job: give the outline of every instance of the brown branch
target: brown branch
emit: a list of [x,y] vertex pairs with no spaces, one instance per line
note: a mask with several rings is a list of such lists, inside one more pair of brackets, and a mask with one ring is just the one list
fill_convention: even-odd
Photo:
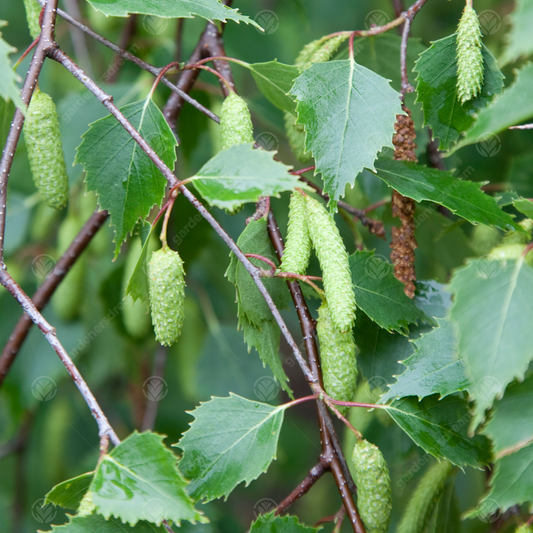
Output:
[[277,507],[275,513],[277,515],[284,513],[287,509],[308,492],[312,487],[322,476],[329,469],[329,465],[325,465],[322,460],[314,466],[308,473],[304,479]]
[[0,282],[19,303],[31,319],[40,329],[51,346],[57,354],[71,376],[90,409],[93,416],[98,424],[99,434],[101,438],[107,435],[116,446],[120,441],[115,433],[86,383],[66,351],[58,340],[55,329],[48,323],[37,309],[31,300],[24,292],[21,288],[5,270],[0,270]]
[[407,65],[407,48],[409,35],[412,22],[414,15],[410,17],[407,17],[403,26],[402,37],[400,52],[401,74],[401,89],[402,101],[404,101],[406,94],[414,91],[414,87],[410,83],[408,78]]
[[[82,228],[74,240],[59,260],[50,274],[35,293],[32,299],[36,308],[41,311],[47,304],[58,286],[95,235],[107,219],[108,215],[106,211],[100,211],[93,214]],[[0,388],[33,323],[28,314],[23,314],[4,348],[0,357]]]
[[[0,163],[0,269],[4,269],[4,245],[7,199],[7,189],[9,177],[15,153],[20,137],[24,120],[24,116],[21,110],[17,108],[13,118]],[[21,98],[25,106],[29,104],[46,56],[47,47],[54,41],[54,33],[57,3],[58,0],[50,0],[45,6],[41,36],[34,54],[21,91]]]

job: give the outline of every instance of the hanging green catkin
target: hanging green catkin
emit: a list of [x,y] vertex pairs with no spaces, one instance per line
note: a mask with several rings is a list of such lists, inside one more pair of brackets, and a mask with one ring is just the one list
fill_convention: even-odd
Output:
[[311,242],[307,222],[307,211],[305,198],[300,192],[296,191],[291,195],[289,207],[289,217],[287,238],[280,268],[281,271],[294,273],[304,275],[308,265],[311,252]]
[[228,95],[223,104],[221,109],[220,124],[220,129],[221,149],[226,149],[238,144],[242,144],[254,142],[253,133],[253,127],[249,110],[245,101],[235,93],[232,92]]
[[[312,64],[317,63],[326,62],[332,57],[339,47],[348,37],[348,35],[339,35],[325,41],[319,39],[305,45],[299,54],[295,62],[295,66],[299,68],[302,72],[308,69]],[[284,117],[285,127],[290,146],[297,159],[302,163],[308,163],[312,158],[311,152],[305,152],[305,130],[303,125],[296,123],[296,117],[291,113],[285,110]]]
[[28,108],[24,127],[24,131],[30,165],[36,187],[39,189],[42,198],[51,208],[62,209],[67,203],[69,186],[60,133],[58,119],[55,105],[50,97],[36,88]]
[[340,332],[349,332],[354,322],[356,305],[347,252],[334,220],[327,211],[323,204],[306,195],[309,234],[321,267],[323,282],[326,298],[328,302],[332,319],[335,326]]
[[24,3],[28,25],[31,37],[35,39],[39,36],[41,32],[41,28],[39,24],[39,19],[41,11],[41,7],[37,0],[24,0]]
[[533,525],[529,525],[526,523],[517,528],[515,532],[516,533],[533,533]]
[[441,495],[444,489],[446,480],[453,471],[454,467],[449,461],[443,461],[442,462],[432,465],[425,473],[410,499],[401,521],[397,529],[397,533],[422,533],[431,517]]
[[182,260],[177,252],[165,247],[153,253],[149,265],[149,291],[151,312],[156,338],[162,345],[169,346],[176,342],[180,335],[184,320],[185,314],[184,302],[185,298],[185,283],[184,278],[185,274]]
[[[320,360],[325,390],[333,399],[341,401],[354,401],[356,390],[357,374],[356,347],[352,332],[341,333],[333,324],[327,302],[324,300],[318,311],[317,331],[320,347]],[[337,406],[338,410],[343,414],[347,413],[349,407]]]
[[456,51],[457,59],[457,79],[458,99],[462,104],[478,96],[482,88],[484,76],[484,69],[482,49],[482,38],[478,16],[473,8],[467,4],[465,8],[458,27]]
[[392,507],[391,484],[388,466],[379,448],[363,439],[356,442],[352,457],[354,468],[354,479],[357,489],[357,506],[367,533],[387,533],[389,525]]
[[[79,314],[80,308],[83,302],[85,274],[85,256],[83,255],[78,258],[56,290],[52,299],[52,306],[55,313],[63,320],[67,321],[75,319]],[[74,240],[82,226],[82,224],[75,215],[69,213],[66,219],[62,222],[58,232],[58,253],[63,254]]]
[[122,314],[123,322],[126,330],[131,337],[141,339],[147,335],[150,330],[151,322],[147,306],[140,298],[134,301],[130,294],[126,294],[126,288],[139,258],[142,249],[141,238],[136,238],[131,244],[127,254],[123,277],[122,290],[125,296],[123,301]]

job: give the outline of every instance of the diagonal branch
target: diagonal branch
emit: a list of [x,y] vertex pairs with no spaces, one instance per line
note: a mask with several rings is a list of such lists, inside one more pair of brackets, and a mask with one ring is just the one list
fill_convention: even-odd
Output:
[[[107,219],[108,215],[106,211],[100,211],[93,214],[82,228],[74,240],[59,260],[50,274],[34,294],[32,300],[36,308],[40,311],[45,307],[59,285],[82,253]],[[33,323],[29,316],[25,312],[18,322],[0,356],[0,388]]]
[[108,436],[113,444],[118,445],[120,441],[83,378],[57,337],[55,329],[48,323],[37,309],[29,297],[13,279],[8,272],[4,270],[0,270],[0,282],[8,291],[20,304],[30,318],[40,329],[49,343],[57,354],[71,376],[90,409],[93,416],[98,424],[100,438]]

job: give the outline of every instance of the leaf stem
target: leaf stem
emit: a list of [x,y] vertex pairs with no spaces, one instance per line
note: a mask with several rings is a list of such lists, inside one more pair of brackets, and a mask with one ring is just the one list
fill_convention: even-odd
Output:
[[224,76],[214,69],[205,65],[198,63],[194,64],[186,65],[181,69],[184,70],[201,69],[209,72],[217,76],[226,86],[229,93],[234,93],[235,91],[232,85]]

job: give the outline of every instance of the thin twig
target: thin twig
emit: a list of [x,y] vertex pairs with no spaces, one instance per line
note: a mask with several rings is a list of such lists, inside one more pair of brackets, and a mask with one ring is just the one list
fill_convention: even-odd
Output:
[[[71,27],[69,31],[75,55],[83,69],[92,77],[94,77],[90,55],[84,33],[79,28]],[[64,0],[64,4],[67,12],[72,16],[77,19],[81,18],[78,2],[77,0]]]
[[[54,268],[33,296],[32,300],[36,308],[40,311],[46,306],[55,291],[97,232],[104,224],[108,217],[107,211],[100,211],[93,214],[58,261]],[[0,388],[33,323],[28,315],[24,313],[18,322],[0,356]]]
[[528,124],[513,126],[512,126],[507,129],[515,129],[520,130],[529,129],[533,129],[533,122],[532,124]]
[[71,376],[90,409],[92,414],[98,425],[100,438],[107,435],[116,446],[120,441],[110,425],[107,419],[86,383],[66,351],[58,340],[55,329],[48,323],[37,309],[31,300],[24,292],[21,288],[5,270],[0,270],[0,282],[19,303],[33,321],[43,333],[48,342],[57,354]]
[[402,38],[400,52],[401,74],[401,89],[402,101],[404,101],[406,94],[414,91],[414,87],[410,83],[408,78],[407,65],[407,49],[408,41],[411,25],[414,15],[411,17],[406,17],[404,27],[403,25]]
[[[125,50],[128,46],[132,38],[135,34],[137,25],[137,14],[131,14],[128,18],[119,42],[119,48]],[[115,52],[115,56],[110,69],[110,74],[107,79],[107,83],[115,83],[119,75],[120,69],[124,62],[122,54],[118,52]]]

